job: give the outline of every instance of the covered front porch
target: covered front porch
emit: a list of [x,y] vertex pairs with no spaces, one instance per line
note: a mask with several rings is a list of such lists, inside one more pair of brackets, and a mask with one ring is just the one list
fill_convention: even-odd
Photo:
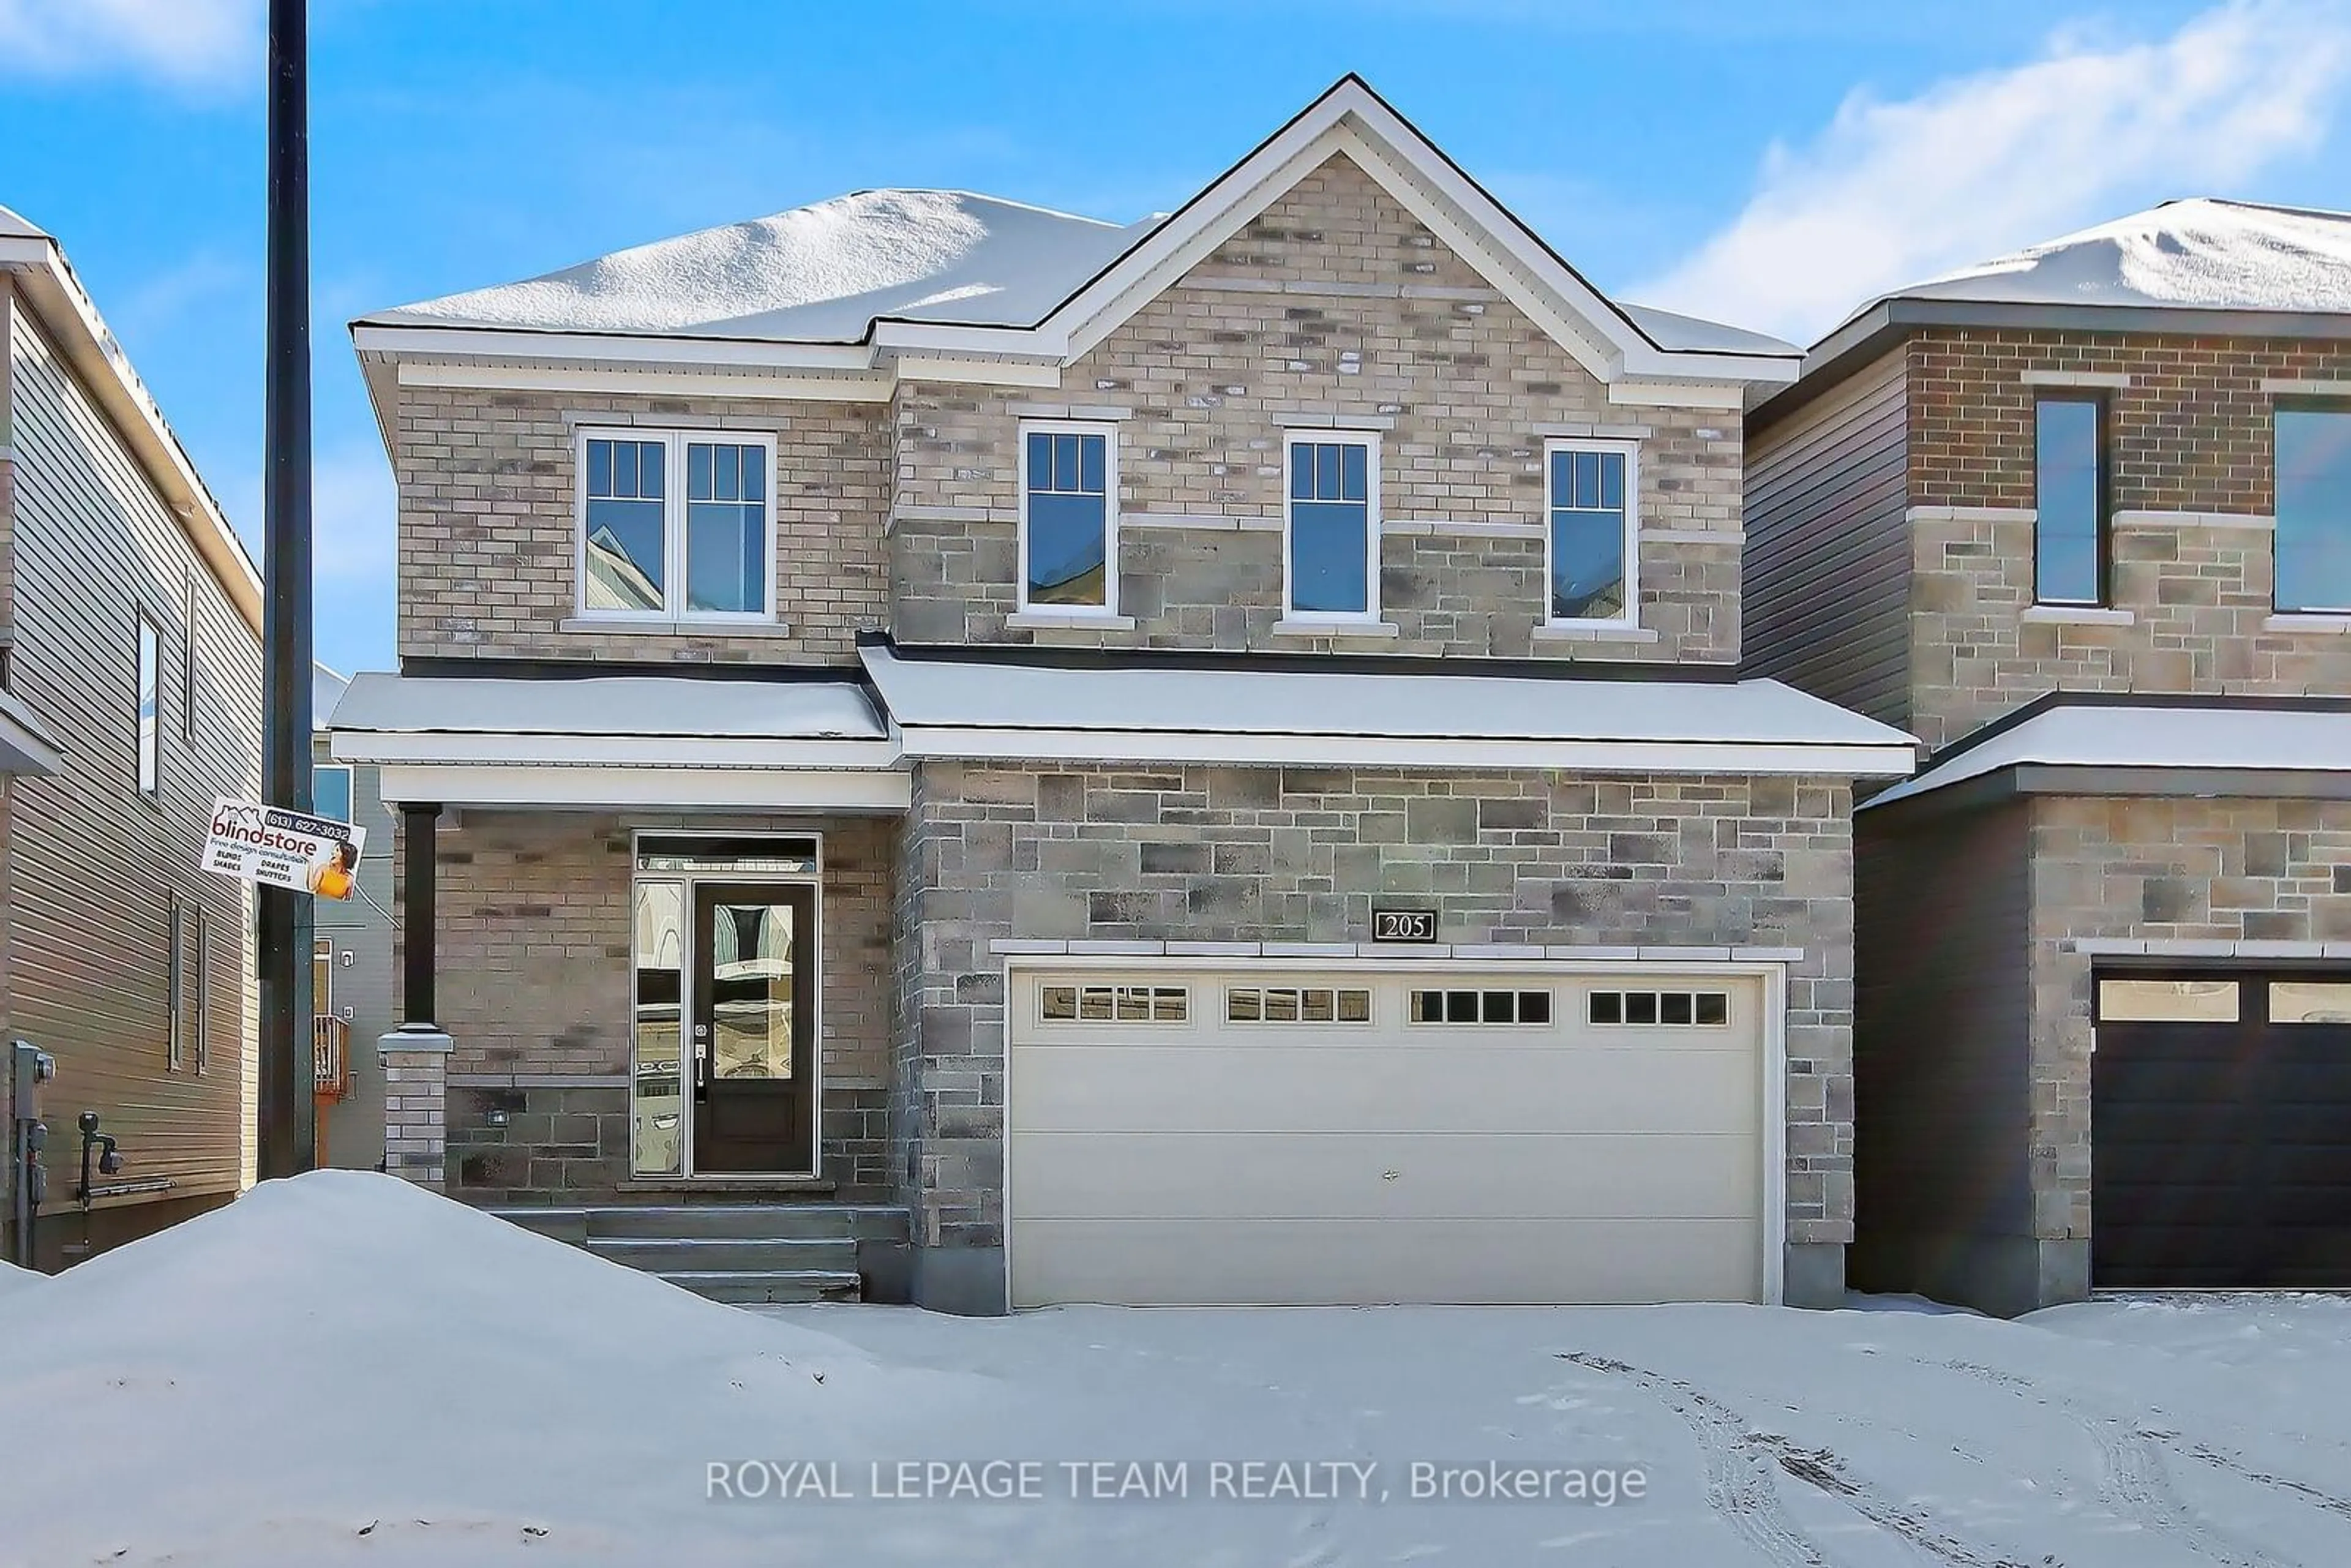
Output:
[[845,682],[613,675],[532,677],[362,675],[336,712],[335,755],[380,767],[385,800],[398,803],[401,1029],[381,1040],[387,1069],[387,1168],[484,1207],[701,1204],[794,1198],[882,1203],[893,1197],[890,1095],[893,884],[897,819],[910,793],[881,721],[859,685]]

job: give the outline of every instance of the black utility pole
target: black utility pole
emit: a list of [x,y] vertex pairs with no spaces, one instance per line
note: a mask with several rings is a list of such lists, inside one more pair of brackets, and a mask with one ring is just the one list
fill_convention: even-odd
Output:
[[[301,812],[312,810],[312,520],[306,70],[306,0],[270,0],[268,16],[267,203],[268,234],[264,587],[265,723],[263,779],[266,803]],[[291,1176],[313,1167],[316,1148],[311,972],[313,918],[309,894],[263,885],[259,888],[260,1072],[257,1172],[263,1179]]]

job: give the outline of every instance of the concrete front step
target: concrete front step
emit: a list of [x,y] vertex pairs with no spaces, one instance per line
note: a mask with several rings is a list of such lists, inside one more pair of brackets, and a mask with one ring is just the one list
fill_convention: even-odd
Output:
[[796,1201],[755,1204],[620,1205],[575,1207],[509,1207],[492,1211],[537,1232],[583,1246],[591,1240],[635,1239],[846,1239],[904,1243],[908,1233],[906,1210],[886,1206]]
[[854,1238],[768,1238],[745,1239],[694,1237],[617,1238],[591,1237],[586,1247],[591,1253],[614,1262],[655,1272],[733,1270],[758,1271],[819,1270],[855,1271],[857,1249]]
[[658,1270],[655,1277],[713,1301],[733,1304],[786,1303],[827,1301],[856,1301],[861,1298],[861,1276],[853,1270],[793,1269],[760,1270]]
[[742,1303],[905,1298],[908,1255],[908,1217],[904,1208],[787,1197],[763,1203],[726,1202],[508,1207],[490,1211],[511,1222],[622,1266],[636,1268],[716,1301]]

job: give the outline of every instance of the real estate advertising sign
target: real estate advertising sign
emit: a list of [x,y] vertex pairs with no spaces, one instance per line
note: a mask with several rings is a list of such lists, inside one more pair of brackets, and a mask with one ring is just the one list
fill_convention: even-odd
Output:
[[271,807],[249,800],[224,797],[216,799],[203,862],[204,869],[260,883],[311,893],[323,898],[348,899],[353,895],[365,830],[352,824]]

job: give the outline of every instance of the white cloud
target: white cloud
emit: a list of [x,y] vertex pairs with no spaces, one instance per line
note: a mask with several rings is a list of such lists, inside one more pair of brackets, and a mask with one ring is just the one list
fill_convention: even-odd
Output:
[[263,0],[0,0],[0,74],[53,78],[127,73],[190,85],[226,85],[243,77],[257,87],[262,78]]
[[1809,147],[1770,149],[1757,192],[1741,213],[1677,267],[1625,297],[1811,340],[1874,295],[2030,245],[2175,194],[2228,193],[2276,159],[2319,146],[2351,70],[2351,0],[2237,0],[2201,14],[2161,41],[2127,43],[2060,33],[2031,64],[1944,81],[1908,101],[1883,102],[1856,92]]

